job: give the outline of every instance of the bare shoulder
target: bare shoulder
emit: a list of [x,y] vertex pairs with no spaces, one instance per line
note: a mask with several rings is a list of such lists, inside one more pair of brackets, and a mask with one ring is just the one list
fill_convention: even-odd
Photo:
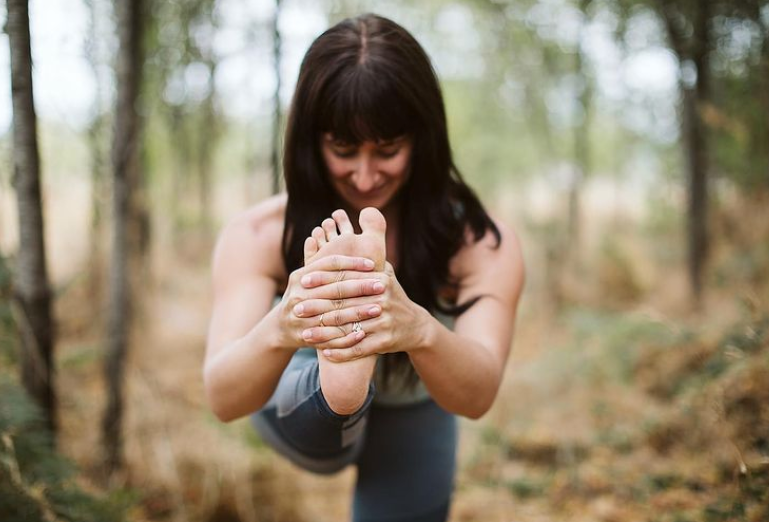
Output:
[[467,231],[464,245],[451,261],[451,272],[460,283],[460,292],[492,294],[517,301],[525,280],[525,271],[521,243],[513,227],[502,221],[492,218],[500,234],[500,242],[490,229],[480,240],[476,241],[471,231]]
[[213,254],[212,266],[215,283],[233,278],[238,279],[249,276],[268,277],[277,281],[281,280],[284,276],[281,246],[284,224],[286,198],[283,193],[260,202],[236,215],[220,231]]

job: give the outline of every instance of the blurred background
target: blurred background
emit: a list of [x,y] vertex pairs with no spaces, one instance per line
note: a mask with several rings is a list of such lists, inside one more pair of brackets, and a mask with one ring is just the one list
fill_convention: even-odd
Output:
[[[460,466],[451,521],[769,521],[769,2],[763,0],[428,0],[423,1],[195,0],[34,0],[28,5],[33,84],[10,81],[23,62],[24,1],[8,0],[0,14],[0,249],[0,520],[260,521],[336,521],[348,518],[354,469],[330,478],[301,472],[272,454],[243,420],[223,425],[207,410],[200,377],[210,302],[210,259],[217,232],[232,216],[279,190],[282,129],[302,57],[315,36],[342,18],[370,11],[392,18],[413,33],[430,55],[443,87],[456,163],[495,216],[515,228],[522,240],[528,273],[511,359],[495,407],[481,421],[461,420]],[[21,98],[25,87],[34,91],[34,112]]]

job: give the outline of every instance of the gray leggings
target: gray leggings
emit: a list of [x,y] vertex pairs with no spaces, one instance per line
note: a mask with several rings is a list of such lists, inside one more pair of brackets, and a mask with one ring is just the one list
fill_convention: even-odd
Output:
[[302,349],[296,354],[282,376],[274,395],[263,409],[251,416],[253,424],[265,442],[296,465],[313,472],[326,474],[338,471],[350,464],[357,464],[358,470],[353,502],[353,522],[444,522],[447,518],[453,486],[457,434],[455,418],[429,399],[417,404],[394,407],[382,407],[372,403],[375,391],[372,385],[365,403],[359,411],[349,416],[338,415],[330,409],[320,390],[317,359],[313,350]]

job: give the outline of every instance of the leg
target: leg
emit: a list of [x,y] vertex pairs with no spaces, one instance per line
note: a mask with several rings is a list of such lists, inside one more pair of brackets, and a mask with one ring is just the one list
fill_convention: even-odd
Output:
[[[346,213],[342,211],[334,211],[334,218],[325,219],[321,227],[316,227],[312,235],[305,243],[305,264],[315,259],[335,254],[367,257],[375,262],[375,270],[383,270],[386,263],[385,237],[386,223],[381,213],[374,208],[367,208],[360,212],[359,222],[362,230],[361,234],[354,234],[353,228]],[[359,409],[365,399],[376,363],[376,356],[369,356],[358,360],[340,363],[327,360],[323,355],[319,353],[320,377],[320,385],[331,409],[340,414],[349,414]]]
[[251,416],[252,423],[264,441],[279,453],[300,467],[318,473],[334,473],[355,461],[361,450],[367,422],[367,416],[373,394],[373,384],[369,390],[362,407],[351,415],[339,415],[330,409],[320,389],[318,361],[314,349],[304,349],[298,351],[284,372],[273,396],[264,408]]
[[443,522],[447,519],[454,479],[457,437],[456,418],[430,400],[413,406],[385,408],[377,407],[371,408],[364,447],[358,461],[359,471],[353,506],[353,521],[358,522]]

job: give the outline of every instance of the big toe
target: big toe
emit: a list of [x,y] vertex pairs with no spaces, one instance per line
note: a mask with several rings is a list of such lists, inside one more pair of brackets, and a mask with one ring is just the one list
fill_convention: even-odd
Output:
[[375,262],[375,268],[378,270],[383,270],[385,265],[386,255],[386,241],[385,237],[386,227],[386,222],[384,216],[376,208],[368,207],[362,210],[359,215],[359,222],[361,230],[361,237],[364,238],[363,244],[365,244],[368,251],[366,255]]
[[386,222],[384,217],[380,211],[373,207],[368,207],[363,209],[362,209],[359,215],[359,222],[362,233],[367,234],[376,234],[384,236],[386,229]]

